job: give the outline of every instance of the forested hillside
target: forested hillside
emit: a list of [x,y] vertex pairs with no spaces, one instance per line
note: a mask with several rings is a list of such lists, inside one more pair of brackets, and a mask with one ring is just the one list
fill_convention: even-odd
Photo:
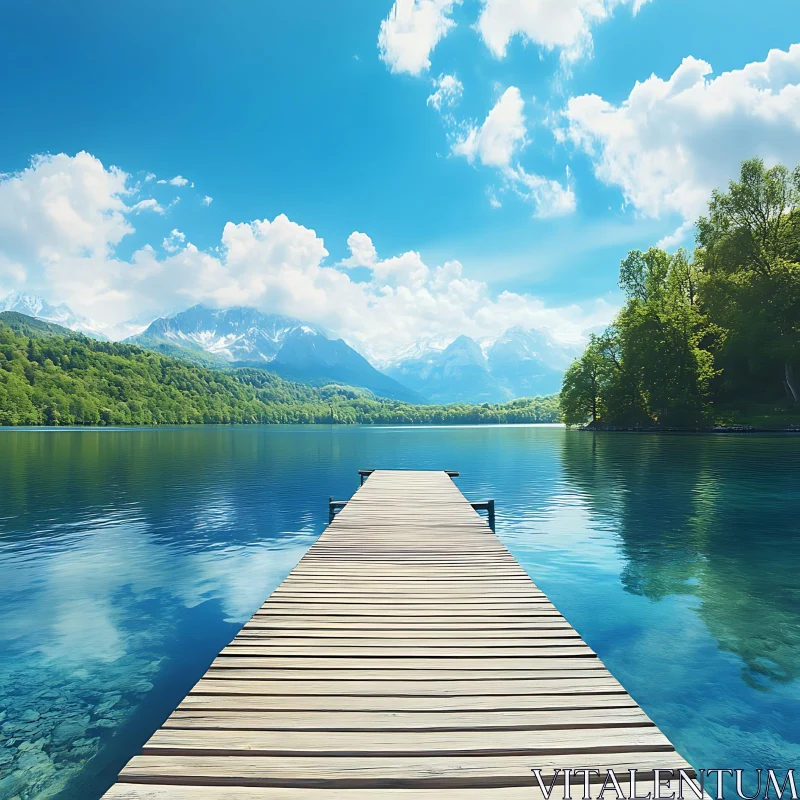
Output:
[[743,162],[739,182],[731,182],[728,192],[714,192],[707,215],[698,220],[697,246],[692,257],[683,249],[671,255],[659,248],[631,252],[621,265],[620,282],[628,301],[603,336],[593,336],[582,357],[565,374],[561,397],[562,413],[567,424],[698,427],[721,422],[785,426],[800,421],[800,377],[794,373],[800,363],[800,168],[791,171],[780,165],[767,170],[760,159]]
[[559,419],[556,397],[519,400],[502,405],[417,406],[394,401],[377,400],[365,391],[337,385],[315,388],[288,382],[262,369],[218,370],[198,366],[131,345],[92,340],[18,314],[0,316],[0,425],[134,425],[258,423],[396,423],[407,424],[533,422],[551,422]]

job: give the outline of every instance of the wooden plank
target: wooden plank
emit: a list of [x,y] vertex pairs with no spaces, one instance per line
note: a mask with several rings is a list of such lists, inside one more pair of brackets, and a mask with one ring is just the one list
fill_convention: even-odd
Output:
[[585,710],[564,709],[509,712],[366,712],[344,711],[284,712],[266,711],[194,711],[176,710],[164,723],[164,728],[217,730],[222,729],[245,730],[379,731],[392,730],[414,731],[481,730],[551,730],[577,728],[591,729],[630,726],[640,727],[653,725],[652,721],[636,706],[624,708],[600,708],[587,715]]
[[338,695],[254,695],[188,694],[178,707],[183,710],[215,710],[330,711],[377,711],[381,713],[407,711],[428,711],[434,708],[440,711],[525,711],[562,709],[589,710],[600,708],[635,707],[635,703],[628,695],[616,692],[608,694],[563,694],[511,696],[505,695],[482,695],[438,697],[434,703],[429,696],[349,696],[344,699]]
[[505,680],[513,678],[531,680],[551,678],[572,678],[593,677],[606,674],[603,669],[564,669],[538,670],[533,673],[528,670],[458,670],[438,669],[429,671],[389,670],[376,668],[372,669],[342,669],[327,665],[324,669],[308,669],[280,670],[256,667],[237,668],[228,666],[212,666],[203,677],[218,680],[290,680],[294,681],[309,680],[341,680],[378,682],[385,681],[412,681],[423,680],[478,681],[497,679]]
[[409,657],[335,658],[314,658],[298,656],[274,657],[266,650],[254,656],[222,654],[213,662],[210,668],[238,668],[310,670],[398,670],[412,678],[420,671],[436,672],[441,670],[485,672],[490,670],[511,671],[523,671],[527,677],[535,677],[540,671],[553,669],[566,671],[589,669],[607,672],[601,661],[594,656],[590,657],[580,656],[536,657],[526,658],[501,656],[490,658],[451,657],[447,658],[428,657],[422,658]]
[[312,631],[345,630],[354,633],[358,631],[414,632],[424,637],[426,631],[431,634],[462,631],[483,632],[510,632],[573,629],[563,617],[544,617],[540,619],[517,621],[496,621],[491,619],[480,622],[468,621],[455,621],[445,618],[435,621],[421,621],[411,617],[400,619],[387,617],[364,621],[356,619],[342,621],[341,617],[331,617],[309,615],[299,616],[272,616],[262,614],[254,616],[242,629],[301,631],[308,633]]
[[453,605],[446,607],[438,605],[407,607],[371,604],[333,605],[322,603],[314,603],[270,606],[262,611],[256,612],[256,616],[267,615],[318,615],[325,613],[330,616],[366,617],[383,616],[408,617],[464,617],[472,619],[485,618],[493,619],[511,617],[526,619],[541,617],[561,617],[560,613],[555,608],[538,605],[523,605],[481,608],[474,606],[463,606]]
[[321,736],[319,731],[287,730],[212,730],[160,729],[143,746],[142,755],[195,756],[310,756],[328,754],[342,757],[372,754],[405,758],[422,754],[430,756],[464,756],[481,757],[497,755],[528,754],[532,757],[573,753],[582,755],[595,754],[650,752],[672,752],[672,745],[655,726],[623,728],[606,728],[601,731],[582,728],[535,730],[495,730],[490,737],[483,731],[456,730],[442,731],[415,730],[410,732],[390,730],[338,731],[336,736]]
[[483,696],[536,694],[540,695],[559,694],[581,694],[624,692],[620,684],[609,674],[602,674],[598,677],[589,677],[558,679],[544,678],[533,680],[518,679],[465,681],[431,679],[399,682],[389,681],[306,680],[301,682],[291,682],[268,680],[226,680],[204,677],[190,690],[191,694],[299,695],[374,696],[382,695],[416,697],[442,697],[479,694]]
[[642,781],[656,768],[691,769],[521,567],[444,473],[374,471],[279,587],[217,658],[168,719],[124,769],[106,797],[112,800],[343,800],[412,800],[540,797],[532,767],[539,767],[547,781],[558,768],[639,769]]
[[[531,755],[482,757],[433,756],[404,758],[371,756],[366,758],[329,756],[299,757],[205,756],[185,757],[135,756],[119,775],[123,781],[164,783],[166,779],[178,782],[221,786],[240,785],[271,787],[287,786],[328,789],[365,788],[474,788],[498,786],[537,786],[532,770]],[[604,772],[610,768],[624,776],[629,768],[638,768],[640,780],[645,781],[655,768],[692,770],[686,761],[675,754],[647,751],[609,754],[602,757],[593,753],[580,760],[574,754],[538,756],[535,762],[545,780],[549,780],[557,769],[579,769],[581,765]]]
[[578,644],[582,645],[582,640],[572,631],[553,631],[549,630],[532,632],[527,636],[501,636],[495,635],[473,637],[458,631],[455,636],[421,637],[407,634],[391,636],[382,635],[381,631],[370,637],[359,636],[353,637],[329,632],[322,636],[308,636],[303,632],[297,631],[295,636],[280,636],[271,631],[260,631],[256,629],[250,629],[240,635],[239,640],[247,644],[272,645],[299,647],[355,647],[362,648],[367,644],[372,647],[400,648],[410,646],[423,646],[435,644],[439,648],[460,648],[480,646],[482,648],[512,648],[568,646]]
[[523,631],[507,630],[483,631],[479,629],[474,631],[452,630],[383,630],[379,629],[361,630],[351,630],[347,628],[317,630],[304,628],[295,630],[275,629],[268,624],[256,623],[248,623],[242,630],[241,638],[257,638],[261,641],[295,643],[306,641],[343,644],[368,640],[376,641],[413,640],[417,642],[428,639],[450,644],[454,642],[480,642],[484,644],[498,642],[505,646],[512,644],[524,644],[531,640],[546,639],[579,639],[578,634],[569,627],[548,627]]
[[251,641],[237,639],[221,652],[227,655],[257,655],[267,653],[278,656],[291,656],[306,655],[310,657],[395,657],[399,656],[416,657],[482,657],[510,656],[527,657],[540,655],[549,657],[561,655],[578,656],[592,656],[596,655],[588,647],[578,644],[564,644],[552,647],[542,646],[511,647],[507,648],[424,646],[388,647],[368,646],[338,647],[310,646],[302,648],[277,645],[260,645]]

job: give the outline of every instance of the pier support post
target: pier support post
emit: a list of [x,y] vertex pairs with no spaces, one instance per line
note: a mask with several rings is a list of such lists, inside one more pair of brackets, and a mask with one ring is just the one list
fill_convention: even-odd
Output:
[[475,511],[480,511],[484,510],[488,512],[488,523],[491,530],[495,532],[495,500],[490,500],[471,502],[470,504]]
[[331,524],[336,514],[336,511],[346,506],[347,501],[335,501],[332,496],[329,499],[329,524]]

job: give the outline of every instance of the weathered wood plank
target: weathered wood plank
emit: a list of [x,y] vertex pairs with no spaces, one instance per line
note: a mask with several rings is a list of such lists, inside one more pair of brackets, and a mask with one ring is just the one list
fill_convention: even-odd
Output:
[[[468,788],[500,786],[536,786],[531,755],[517,756],[471,757],[437,756],[403,758],[374,756],[365,758],[328,756],[302,757],[194,756],[190,757],[138,756],[133,758],[120,774],[123,781],[163,783],[167,781],[223,786],[238,785],[273,787],[287,786],[328,789],[363,788]],[[640,770],[640,780],[646,780],[654,768],[692,770],[678,754],[647,751],[600,755],[590,754],[583,765],[600,770],[612,769],[623,775],[631,767]],[[577,768],[576,753],[561,755],[542,755],[535,759],[543,778],[550,779],[556,769]]]
[[268,625],[249,623],[242,630],[241,638],[257,638],[262,642],[294,644],[309,640],[328,644],[335,643],[341,645],[356,642],[360,643],[367,639],[375,641],[413,640],[417,642],[430,639],[450,645],[454,642],[466,643],[479,642],[483,645],[498,643],[507,646],[514,644],[523,645],[532,640],[547,639],[579,639],[578,635],[573,629],[566,627],[551,627],[521,631],[500,630],[496,631],[463,631],[423,630],[419,631],[399,630],[350,630],[346,628],[321,630],[308,629],[296,630],[274,629]]
[[607,672],[601,661],[595,657],[572,657],[562,655],[558,657],[533,657],[529,658],[511,657],[478,658],[462,657],[439,658],[435,657],[416,658],[412,657],[311,658],[307,657],[275,657],[266,651],[254,656],[222,654],[213,662],[210,668],[238,668],[311,670],[315,669],[331,671],[349,670],[368,671],[398,670],[412,679],[418,672],[459,671],[471,671],[484,673],[492,670],[505,671],[522,671],[525,677],[535,677],[543,670],[571,671],[589,669]]
[[444,731],[396,731],[390,730],[338,731],[335,736],[320,736],[319,731],[213,730],[160,729],[143,746],[142,755],[233,756],[308,756],[328,754],[342,757],[375,754],[404,758],[422,754],[430,756],[485,756],[529,754],[533,757],[574,753],[582,756],[626,752],[671,752],[674,748],[656,726],[624,728],[607,728],[600,731],[582,728],[539,730],[495,730],[490,737],[483,731],[454,730]]
[[164,728],[217,730],[222,729],[245,730],[379,731],[394,730],[414,731],[483,730],[551,730],[577,728],[595,729],[628,726],[648,726],[654,723],[637,707],[621,708],[599,708],[591,711],[567,709],[514,712],[364,712],[344,711],[284,712],[266,711],[188,711],[177,709],[164,723]]
[[483,696],[499,695],[550,694],[582,694],[624,692],[620,684],[609,673],[602,674],[598,677],[558,678],[543,678],[535,680],[518,679],[465,681],[444,680],[386,681],[311,680],[299,681],[249,680],[221,679],[204,677],[191,689],[190,694],[298,695],[374,696],[441,697],[479,694]]
[[588,677],[595,677],[606,674],[602,669],[539,670],[532,674],[529,670],[452,670],[440,669],[427,671],[418,669],[412,673],[406,670],[356,669],[339,669],[333,666],[315,670],[311,669],[279,670],[264,668],[217,666],[212,665],[204,677],[217,680],[286,680],[290,681],[313,680],[346,680],[363,682],[436,680],[477,681],[519,679],[530,680],[564,678],[574,679]]
[[384,696],[364,696],[294,695],[187,695],[178,707],[182,710],[274,710],[313,711],[317,710],[346,711],[376,711],[384,713],[398,711],[429,711],[434,708],[440,711],[508,711],[549,710],[565,708],[580,710],[614,707],[635,707],[635,702],[627,695],[616,692],[607,694],[526,695],[522,696],[494,695],[449,696],[437,698],[435,704],[430,697]]

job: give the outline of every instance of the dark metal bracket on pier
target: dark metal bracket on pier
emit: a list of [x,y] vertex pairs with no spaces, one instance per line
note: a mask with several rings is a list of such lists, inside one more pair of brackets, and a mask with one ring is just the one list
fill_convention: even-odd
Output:
[[342,509],[347,505],[347,501],[335,501],[332,496],[329,499],[329,525],[333,520],[337,511]]
[[[367,477],[372,474],[376,470],[372,469],[368,469],[366,470],[358,470],[360,477],[360,484],[363,485]],[[445,470],[445,474],[446,474],[452,479],[460,476],[458,471],[451,471]]]
[[475,511],[479,511],[486,510],[488,513],[488,524],[492,531],[495,531],[495,500],[490,500],[471,502],[470,504]]

